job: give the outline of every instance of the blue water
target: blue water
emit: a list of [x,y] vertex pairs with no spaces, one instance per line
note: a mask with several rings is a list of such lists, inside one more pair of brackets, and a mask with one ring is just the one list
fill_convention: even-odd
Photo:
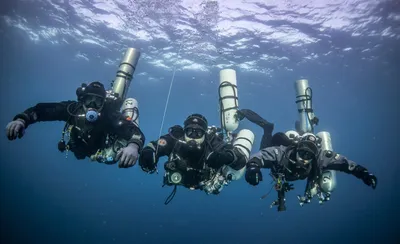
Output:
[[[208,196],[201,192],[179,188],[175,199],[167,207],[163,204],[172,189],[167,187],[161,189],[163,169],[158,175],[147,175],[137,166],[127,169],[74,159],[58,152],[57,146],[64,124],[60,122],[37,123],[28,128],[23,139],[10,142],[3,133],[0,139],[0,189],[1,243],[252,243],[398,243],[399,209],[398,150],[399,101],[400,25],[399,4],[394,1],[301,1],[273,1],[268,4],[252,1],[19,1],[1,2],[0,11],[0,61],[0,124],[5,127],[14,115],[39,102],[54,102],[75,98],[75,89],[83,82],[99,80],[108,86],[115,75],[117,65],[127,47],[139,48],[143,52],[128,94],[140,102],[140,126],[148,141],[158,138],[166,101],[174,70],[175,75],[162,133],[166,133],[169,126],[182,123],[189,114],[196,112],[206,116],[210,124],[218,125],[218,93],[219,71],[224,68],[234,68],[237,74],[240,107],[252,109],[275,124],[275,132],[293,129],[297,117],[294,86],[295,79],[307,78],[314,91],[314,108],[320,122],[315,131],[330,131],[335,150],[367,168],[378,177],[378,188],[373,190],[354,177],[338,173],[338,186],[330,202],[320,206],[316,201],[304,207],[298,205],[296,195],[303,193],[305,182],[295,182],[296,189],[287,196],[287,212],[281,212],[268,208],[274,197],[259,200],[270,188],[268,172],[264,170],[264,181],[257,187],[250,186],[243,179],[230,185],[218,196]],[[257,135],[253,152],[257,151],[262,134],[261,129],[245,120],[240,127],[250,129]]]

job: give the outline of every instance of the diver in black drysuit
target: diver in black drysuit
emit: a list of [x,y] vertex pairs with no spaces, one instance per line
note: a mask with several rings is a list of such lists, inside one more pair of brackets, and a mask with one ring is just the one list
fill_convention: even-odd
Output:
[[[208,123],[205,117],[199,114],[192,114],[185,120],[183,129],[180,125],[175,125],[169,129],[169,133],[161,136],[158,140],[152,141],[144,147],[139,158],[139,164],[143,171],[150,173],[156,172],[158,162],[161,157],[168,156],[168,160],[164,164],[166,174],[164,178],[164,185],[175,186],[174,191],[178,185],[194,190],[197,189],[203,190],[203,182],[209,181],[222,166],[227,165],[233,169],[238,170],[244,168],[246,164],[246,157],[240,150],[225,142],[221,136],[216,130],[208,129]],[[214,191],[208,193],[219,194],[219,188]],[[171,201],[167,199],[166,204]]]
[[[138,127],[131,121],[123,116],[119,110],[115,108],[114,103],[106,101],[106,92],[102,83],[96,81],[86,85],[84,84],[78,88],[76,92],[78,101],[66,101],[51,103],[40,103],[27,109],[23,112],[16,115],[6,128],[7,136],[9,140],[14,140],[23,136],[25,131],[28,126],[38,122],[51,121],[65,121],[66,124],[62,133],[62,138],[58,145],[58,149],[62,152],[67,151],[73,152],[75,156],[79,161],[95,154],[99,150],[107,147],[107,142],[120,138],[127,140],[127,144],[119,150],[115,160],[119,160],[119,167],[126,168],[133,166],[138,158],[138,154],[143,146],[145,139],[144,135]],[[69,141],[66,143],[64,139],[65,134],[69,134]]]
[[283,133],[277,133],[272,136],[273,124],[267,121],[251,110],[243,109],[238,112],[238,119],[246,118],[264,128],[264,133],[260,147],[260,151],[251,157],[247,163],[245,179],[250,185],[258,185],[263,179],[260,168],[267,168],[271,169],[271,175],[277,183],[276,186],[278,193],[278,200],[272,204],[278,205],[278,211],[285,211],[284,200],[284,192],[295,189],[288,182],[293,181],[307,179],[306,193],[308,193],[318,180],[324,170],[332,170],[339,171],[351,174],[360,179],[367,185],[375,189],[377,184],[377,178],[364,167],[335,152],[328,150],[321,150],[317,145],[317,137],[313,135],[309,135],[303,138],[298,142],[294,142]]

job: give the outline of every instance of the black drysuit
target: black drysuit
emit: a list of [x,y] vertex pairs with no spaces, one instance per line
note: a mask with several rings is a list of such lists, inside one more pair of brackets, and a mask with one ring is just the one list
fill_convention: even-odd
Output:
[[107,135],[112,135],[126,140],[130,143],[136,143],[139,147],[139,151],[143,146],[145,139],[144,135],[141,131],[132,121],[126,120],[120,112],[114,109],[106,102],[97,121],[93,123],[86,121],[82,104],[75,101],[63,101],[56,103],[40,103],[15,116],[13,120],[20,119],[25,120],[25,128],[37,122],[52,121],[65,121],[68,127],[71,126],[70,137],[69,141],[67,145],[69,150],[73,152],[77,159],[83,159],[92,155],[106,146],[106,141]]
[[182,185],[188,188],[199,189],[199,183],[205,180],[209,180],[212,172],[219,169],[225,165],[229,165],[232,169],[237,170],[242,169],[246,164],[246,158],[241,152],[230,144],[224,142],[222,137],[214,131],[209,131],[205,136],[205,140],[200,149],[191,147],[184,141],[184,132],[181,126],[177,125],[170,128],[170,133],[162,136],[158,141],[151,141],[148,145],[144,147],[139,158],[139,163],[144,171],[152,173],[156,168],[157,163],[159,159],[164,156],[169,156],[168,160],[163,167],[167,170],[178,171],[183,175]]
[[[316,162],[312,163],[312,167],[302,168],[298,169],[293,167],[290,160],[296,160],[296,146],[290,146],[288,147],[282,146],[272,147],[264,148],[254,155],[252,157],[247,164],[247,170],[258,168],[267,168],[271,169],[271,174],[275,176],[279,174],[283,174],[285,181],[291,181],[300,180],[308,178],[315,179],[325,170],[332,170],[339,171],[354,175],[356,177],[363,180],[365,184],[374,187],[376,186],[376,177],[369,173],[365,167],[359,165],[343,156],[331,151],[326,150],[319,152]],[[246,180],[251,181],[251,176],[246,173]]]

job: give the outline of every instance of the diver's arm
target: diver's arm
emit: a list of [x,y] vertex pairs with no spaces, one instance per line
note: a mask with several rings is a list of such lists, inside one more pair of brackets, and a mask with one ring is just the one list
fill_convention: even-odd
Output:
[[120,129],[117,134],[121,136],[126,140],[127,140],[127,145],[132,143],[137,145],[138,147],[138,151],[140,152],[143,148],[145,141],[145,137],[143,133],[139,127],[131,121],[124,120],[119,123],[120,127],[121,125]]
[[279,162],[280,162],[284,154],[284,150],[285,148],[284,146],[281,146],[277,147],[269,147],[262,149],[257,153],[253,155],[247,164],[247,167],[256,165],[261,168],[266,168],[270,169],[271,168]]
[[154,173],[156,171],[159,158],[170,154],[172,151],[176,142],[176,141],[171,135],[167,134],[162,136],[161,136],[159,140],[157,141],[152,141],[150,142],[141,150],[139,160],[139,164],[143,171],[150,173]]
[[152,141],[145,146],[147,147],[151,147],[156,153],[156,155],[155,155],[157,159],[161,157],[170,155],[176,143],[176,141],[171,135],[167,134],[160,136],[159,140],[155,141]]
[[27,109],[23,112],[15,116],[12,120],[22,119],[25,123],[25,128],[29,127],[28,126],[37,122],[48,121],[67,121],[70,116],[70,112],[72,114],[77,107],[77,102],[73,101],[63,101],[56,103],[39,103],[34,106]]
[[233,147],[232,144],[228,144],[224,142],[222,138],[218,136],[214,136],[210,143],[213,149],[211,153],[207,156],[206,161],[207,165],[213,168],[217,169],[225,165],[227,165],[235,170],[239,170],[246,166],[246,158],[244,154],[237,148]]
[[220,168],[225,165],[229,165],[231,167],[236,170],[238,170],[244,167],[245,165],[245,159],[238,151],[238,149],[231,147],[225,147],[217,151],[213,151],[208,155],[207,156],[206,160],[206,164],[212,168],[216,169]]
[[376,177],[372,174],[364,167],[355,163],[355,162],[348,159],[346,157],[331,151],[324,151],[325,156],[321,160],[321,156],[320,158],[323,170],[331,170],[340,171],[349,174],[351,174],[357,178],[363,180],[365,184],[370,185],[375,188],[377,182]]

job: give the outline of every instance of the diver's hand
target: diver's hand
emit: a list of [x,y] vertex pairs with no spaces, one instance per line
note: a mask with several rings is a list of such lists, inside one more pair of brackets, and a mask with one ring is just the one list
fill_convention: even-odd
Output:
[[377,184],[377,177],[375,175],[371,174],[367,174],[364,178],[363,176],[363,181],[366,185],[370,186],[374,189],[376,188]]
[[207,159],[206,160],[206,164],[210,167],[214,169],[218,169],[225,165],[228,165],[233,162],[235,158],[234,153],[232,150],[222,150],[220,151],[215,151],[208,155]]
[[21,139],[24,134],[25,130],[25,121],[21,119],[17,119],[17,120],[12,121],[6,126],[6,130],[7,136],[9,140],[15,140],[17,137]]
[[293,184],[287,183],[287,182],[283,184],[282,188],[285,192],[289,192],[290,190],[294,190]]
[[126,146],[126,147],[121,149],[118,153],[116,157],[117,162],[119,159],[119,168],[127,168],[131,167],[135,165],[138,157],[138,145],[134,143],[131,143]]
[[142,149],[139,159],[139,164],[143,171],[150,173],[154,173],[154,172],[156,168],[156,163],[155,150],[154,148],[150,146],[147,146]]
[[248,183],[254,186],[258,185],[260,181],[264,180],[259,166],[254,164],[250,164],[246,169],[245,178]]

